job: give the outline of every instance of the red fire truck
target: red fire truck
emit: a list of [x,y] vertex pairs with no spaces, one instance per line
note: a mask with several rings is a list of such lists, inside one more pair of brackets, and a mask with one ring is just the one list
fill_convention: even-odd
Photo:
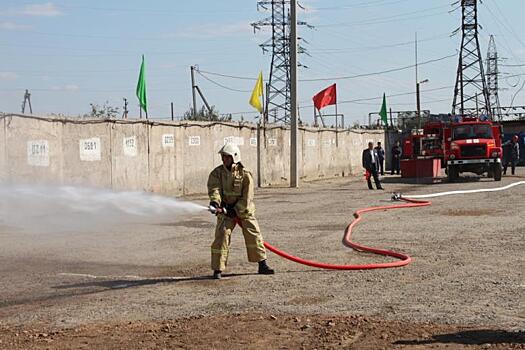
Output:
[[455,181],[461,172],[471,172],[480,175],[485,173],[496,181],[500,181],[502,176],[502,167],[501,160],[502,156],[501,135],[501,127],[489,121],[481,121],[477,118],[463,118],[462,121],[454,122],[444,129],[444,157],[447,174],[450,181]]
[[[497,182],[501,180],[502,170],[501,159],[502,155],[501,140],[501,130],[499,125],[494,124],[490,121],[483,121],[477,118],[470,118],[466,117],[461,120],[449,121],[429,121],[424,126],[422,132],[411,134],[403,143],[403,153],[405,160],[405,168],[402,160],[402,168],[409,169],[424,166],[433,166],[429,159],[440,159],[441,168],[445,168],[450,182],[458,179],[460,173],[471,172],[480,175],[487,173],[488,177],[494,178]],[[418,172],[422,174],[431,174],[432,170]]]

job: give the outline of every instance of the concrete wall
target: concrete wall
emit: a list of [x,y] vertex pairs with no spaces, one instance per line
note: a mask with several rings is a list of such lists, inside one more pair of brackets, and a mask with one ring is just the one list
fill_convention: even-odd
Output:
[[[290,131],[285,127],[272,125],[258,130],[255,124],[207,122],[158,122],[140,121],[59,119],[0,114],[0,181],[83,185],[110,188],[117,190],[134,190],[149,191],[171,195],[180,195],[205,192],[207,178],[211,170],[222,163],[218,151],[226,142],[233,142],[240,147],[243,164],[252,171],[255,179],[260,178],[262,186],[287,185],[289,180]],[[362,174],[361,153],[368,141],[384,141],[385,136],[382,130],[343,130],[308,128],[300,128],[298,137],[299,176],[303,181]],[[258,155],[260,159],[260,174],[258,168]]]

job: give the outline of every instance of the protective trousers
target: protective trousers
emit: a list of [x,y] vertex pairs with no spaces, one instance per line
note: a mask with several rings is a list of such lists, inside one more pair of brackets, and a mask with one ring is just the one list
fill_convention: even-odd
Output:
[[[215,271],[224,271],[226,267],[229,253],[229,249],[231,241],[231,234],[236,225],[236,219],[221,214],[217,216],[217,223],[215,233],[215,238],[211,247],[211,268]],[[257,221],[254,216],[246,216],[248,217],[237,219],[240,221],[247,251],[248,262],[258,262],[266,259],[266,252],[263,241]]]

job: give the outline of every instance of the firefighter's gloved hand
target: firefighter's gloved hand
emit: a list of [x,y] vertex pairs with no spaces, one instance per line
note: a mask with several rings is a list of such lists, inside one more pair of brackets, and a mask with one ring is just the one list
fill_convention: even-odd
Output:
[[225,210],[225,215],[231,218],[235,218],[237,215],[235,209],[235,205],[231,204],[225,204],[224,208]]
[[218,214],[223,212],[223,210],[217,202],[213,201],[212,200],[209,204],[210,212],[211,210],[212,214],[218,215]]

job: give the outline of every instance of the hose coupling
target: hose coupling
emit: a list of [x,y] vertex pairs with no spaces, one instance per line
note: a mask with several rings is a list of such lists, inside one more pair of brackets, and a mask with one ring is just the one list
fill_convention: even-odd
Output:
[[394,201],[400,201],[402,196],[401,193],[393,193],[391,197],[391,200]]

